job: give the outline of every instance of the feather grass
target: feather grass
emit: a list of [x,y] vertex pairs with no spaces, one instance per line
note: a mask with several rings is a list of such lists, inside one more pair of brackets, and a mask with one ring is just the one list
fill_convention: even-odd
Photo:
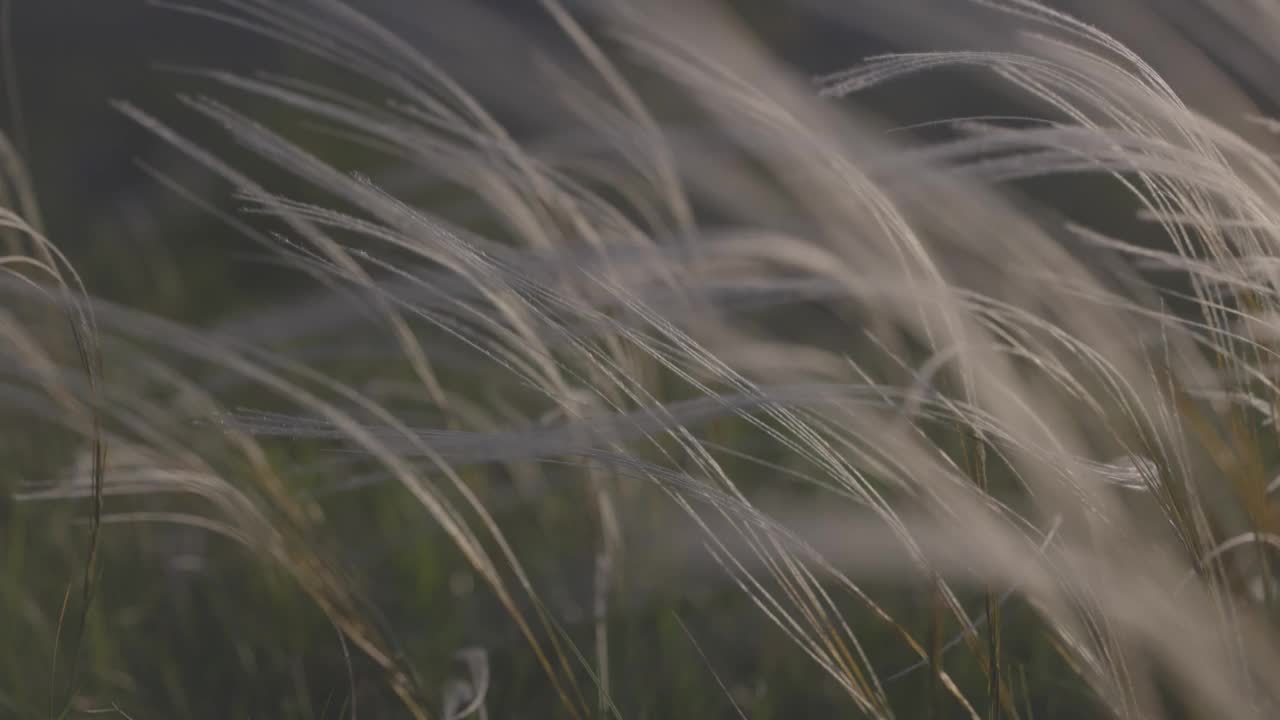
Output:
[[[175,8],[260,34],[360,78],[370,98],[288,77],[197,73],[223,90],[273,102],[411,178],[467,195],[484,221],[471,223],[407,197],[209,96],[182,98],[194,118],[217,126],[246,153],[242,166],[128,102],[117,108],[231,186],[245,212],[232,221],[290,267],[323,284],[320,294],[214,328],[192,328],[95,299],[37,227],[7,210],[0,221],[29,240],[5,259],[0,292],[31,317],[0,313],[8,411],[58,426],[89,448],[66,479],[21,489],[21,501],[93,498],[79,635],[92,597],[102,524],[173,524],[231,539],[289,576],[341,635],[369,663],[413,718],[483,716],[500,677],[480,648],[458,654],[469,675],[435,696],[331,542],[331,498],[392,486],[440,531],[494,597],[539,667],[563,717],[626,715],[616,690],[627,676],[609,619],[642,592],[630,575],[643,562],[734,586],[861,717],[896,718],[894,683],[927,665],[930,715],[1030,719],[1031,687],[1009,633],[1015,598],[1104,714],[1120,718],[1272,716],[1280,699],[1266,679],[1280,665],[1270,576],[1280,533],[1273,505],[1276,273],[1280,169],[1271,153],[1210,108],[1189,106],[1177,85],[1108,33],[1033,0],[967,2],[959,48],[883,55],[809,82],[754,40],[738,18],[713,3],[596,3],[584,10],[546,0],[542,7],[573,53],[539,64],[562,124],[557,142],[528,142],[421,51],[353,7],[333,0],[223,0]],[[490,479],[500,470],[529,488],[572,492],[581,511],[559,530],[591,536],[587,643],[530,568],[537,549],[513,539]],[[956,68],[986,74],[1037,120],[957,119],[937,141],[890,133],[856,102],[881,87]],[[1126,197],[1162,240],[1157,246],[1119,238],[1030,199],[1026,184],[1077,175]],[[341,485],[295,482],[280,454],[304,450],[328,457]],[[71,314],[81,375],[31,319],[53,310]],[[899,22],[914,2],[870,16],[904,45],[930,42],[929,25]],[[877,598],[884,584],[925,587],[927,621]],[[672,126],[630,76],[645,73],[685,123]],[[1240,10],[1187,2],[1242,35],[1253,32]],[[278,191],[240,167],[261,161],[292,180]],[[103,497],[138,497],[153,507],[105,513]],[[685,551],[659,553],[634,540],[640,529]],[[680,511],[659,528],[645,523],[657,507]],[[1181,285],[1153,283],[1151,267],[1175,273]],[[902,647],[867,642],[873,627]],[[37,212],[16,181],[19,211]],[[1234,103],[1246,94],[1215,74]],[[980,17],[1011,31],[995,39]]]

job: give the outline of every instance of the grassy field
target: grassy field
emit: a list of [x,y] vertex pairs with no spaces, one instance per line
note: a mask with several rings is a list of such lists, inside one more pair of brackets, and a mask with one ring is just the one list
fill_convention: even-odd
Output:
[[110,111],[152,142],[138,160],[148,196],[101,225],[75,215],[94,195],[33,176],[25,156],[82,147],[74,121],[21,111],[22,64],[5,50],[7,119],[0,142],[0,591],[0,718],[1020,718],[1271,718],[1278,710],[1276,439],[1280,199],[1271,42],[1280,11],[1187,0],[1040,4],[1028,0],[679,3],[657,0],[528,4],[216,0],[152,8],[220,34],[156,71],[183,92],[164,102],[117,96]]

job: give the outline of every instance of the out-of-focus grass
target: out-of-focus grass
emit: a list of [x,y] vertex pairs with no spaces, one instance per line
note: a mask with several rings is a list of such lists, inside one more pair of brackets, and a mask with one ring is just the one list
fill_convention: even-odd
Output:
[[[824,717],[851,714],[850,694],[806,656],[759,599],[713,559],[708,538],[733,536],[732,516],[708,519],[710,536],[699,535],[668,492],[591,460],[543,458],[459,464],[458,483],[475,493],[519,558],[544,606],[518,592],[506,608],[449,536],[386,466],[340,442],[296,430],[233,444],[222,421],[140,361],[147,338],[104,341],[106,382],[124,394],[111,432],[125,437],[127,422],[154,411],[160,437],[215,467],[280,536],[280,543],[241,543],[183,523],[210,513],[210,499],[154,493],[109,496],[97,563],[101,573],[82,643],[68,635],[75,622],[58,621],[64,596],[73,617],[89,539],[86,500],[17,501],[15,495],[64,480],[84,458],[85,440],[31,409],[44,398],[6,396],[0,452],[6,471],[0,489],[0,634],[9,650],[0,656],[0,714],[44,718],[71,696],[72,715],[117,709],[131,717],[251,718],[401,717],[414,699],[434,714],[450,695],[449,683],[486,677],[484,711],[490,717],[561,717],[567,705],[512,615],[553,617],[556,627],[534,631],[546,648],[560,646],[590,712],[628,717]],[[311,342],[259,334],[250,344],[288,357],[344,383],[414,428],[491,430],[555,426],[567,413],[482,357],[450,356],[461,345],[411,312],[415,337],[439,360],[438,381],[464,404],[424,411],[428,389],[395,345],[382,316],[370,316]],[[172,238],[241,236],[243,232],[197,207],[150,228],[131,252],[103,242],[72,252],[92,294],[184,322],[224,340],[232,320],[272,312],[272,301],[309,296],[316,286],[293,268],[256,272],[280,285],[241,292],[241,257],[201,240],[195,253],[171,249]],[[970,620],[998,608],[1000,672],[994,684],[984,671],[992,650],[985,628],[944,653],[940,666],[965,698],[988,698],[980,715],[1040,718],[1122,715],[1123,703],[1098,696],[1037,608],[1003,586],[973,584],[955,591]],[[833,594],[829,610],[869,652],[871,670],[888,679],[921,660],[901,638],[905,630],[934,654],[962,629],[929,577],[869,578],[859,590],[894,617],[889,623],[824,574],[810,585],[774,583],[767,587],[803,607],[814,587]],[[836,502],[813,486],[814,462],[739,416],[727,415],[690,430],[750,502],[786,518],[789,508]],[[859,365],[885,350],[861,333],[873,324],[814,301],[734,314],[734,320],[796,350],[778,374],[807,378],[802,362],[823,351]],[[1275,460],[1273,429],[1228,412],[1223,440],[1211,440],[1219,420],[1190,409],[1180,418],[1237,487],[1215,490],[1245,500],[1230,509],[1260,531],[1273,523],[1257,474]],[[1135,246],[1169,241],[1159,230],[1128,221],[1136,205],[1114,178],[1036,179],[1017,197],[1121,233]],[[1017,518],[1035,517],[1036,501],[994,449],[980,461],[972,427],[909,417],[920,439]],[[166,348],[155,353],[226,411],[296,413],[296,398],[222,371],[230,362]],[[343,170],[358,170],[389,186],[401,159],[317,131],[309,114],[282,102],[252,115]],[[458,180],[394,187],[394,197],[508,245],[527,240],[518,219],[492,212]],[[989,93],[970,93],[961,73],[902,91],[872,91],[869,104],[903,123],[922,108],[951,116],[1008,108]],[[899,717],[962,717],[965,712],[927,666],[885,682],[884,695]],[[290,198],[347,210],[353,199],[301,186],[297,178],[215,137],[207,146],[268,188],[287,188]],[[685,122],[706,119],[652,67],[628,67],[663,117]],[[699,397],[689,378],[642,358],[636,382],[663,404]],[[606,588],[607,614],[597,619],[599,557],[606,533],[602,496],[621,517],[622,543]],[[626,456],[692,473],[704,469],[675,432]],[[1153,546],[1165,544],[1165,521],[1150,494],[1133,494],[1116,502]],[[69,377],[75,367],[64,328],[30,319],[22,317]],[[356,77],[294,59],[293,70],[329,88],[358,94],[369,89]],[[649,219],[608,176],[583,182],[633,223]],[[566,197],[506,199],[547,213],[528,222],[554,236],[572,223],[555,212]],[[890,469],[868,481],[891,507],[917,502],[922,489],[892,483]],[[1063,511],[1061,534],[1088,548],[1090,512],[1083,503]],[[1174,487],[1168,500],[1189,526],[1220,543],[1219,518],[1195,517]],[[1089,626],[1116,666],[1149,660],[1113,639],[1113,629]],[[235,218],[272,231],[296,231],[241,194],[230,203],[257,208]],[[943,351],[911,336],[898,360],[916,369]],[[1249,574],[1243,566],[1199,568],[1214,593]],[[791,190],[760,158],[747,158],[742,179]],[[695,209],[710,226],[744,212],[709,200]],[[419,256],[389,253],[384,271],[429,272]],[[405,465],[425,479],[439,476],[430,459],[404,450]],[[1146,441],[1133,429],[1090,428],[1112,444]],[[1098,377],[1072,364],[1082,395],[1108,390]],[[918,378],[886,361],[881,373],[911,388]],[[1177,688],[1156,687],[1176,717],[1184,702]],[[938,377],[936,386],[959,398],[967,390],[957,377]],[[464,509],[468,498],[441,480],[439,496]],[[592,675],[608,665],[607,696],[597,696]],[[337,324],[316,306],[294,319]],[[497,539],[484,534],[476,545],[497,556]],[[484,671],[466,665],[474,648],[483,652]],[[817,512],[790,520],[800,528],[823,519]],[[503,569],[501,585],[519,588],[515,572]],[[1106,405],[1096,415],[1112,420],[1125,409]],[[1014,366],[1028,372],[1040,358],[1018,357]],[[127,457],[129,444],[115,442],[110,457]],[[82,670],[69,688],[73,656]],[[212,200],[234,194],[217,184]],[[564,365],[586,374],[577,356]]]

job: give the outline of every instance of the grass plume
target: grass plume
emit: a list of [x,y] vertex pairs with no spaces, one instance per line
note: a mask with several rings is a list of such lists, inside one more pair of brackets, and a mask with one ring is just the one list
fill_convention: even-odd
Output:
[[[94,622],[87,616],[109,528],[134,528],[140,543],[158,526],[224,542],[210,557],[306,603],[297,621],[331,646],[294,665],[270,638],[232,639],[243,684],[260,661],[296,685],[297,702],[264,705],[283,716],[338,714],[426,717],[836,713],[870,717],[1273,717],[1280,703],[1269,677],[1280,667],[1273,556],[1280,543],[1275,501],[1280,166],[1263,109],[1276,99],[1247,81],[1280,66],[1268,49],[1271,10],[1178,0],[1179,18],[1200,17],[1209,33],[1139,0],[1117,5],[1158,34],[1131,47],[1094,24],[1033,0],[800,3],[829,28],[882,36],[896,49],[811,78],[754,33],[750,15],[713,2],[541,2],[537,24],[449,2],[429,3],[432,21],[510,43],[462,67],[470,82],[358,6],[333,0],[224,0],[162,6],[270,39],[328,79],[190,69],[179,120],[122,100],[115,107],[221,183],[236,212],[208,212],[309,288],[201,327],[98,298],[43,233],[16,151],[0,142],[9,254],[0,260],[0,391],[7,422],[30,437],[41,479],[10,488],[15,512],[35,524],[69,507],[90,525],[78,635],[69,709],[192,714],[180,687],[138,680],[134,660],[112,675],[121,606]],[[0,601],[58,661],[62,623],[17,583],[13,571]],[[676,656],[707,682],[698,711],[646,698]],[[940,87],[962,81],[991,112],[953,108]],[[319,671],[346,699],[329,703],[304,676]],[[55,312],[72,319],[71,344],[40,321]],[[33,693],[0,694],[0,701],[30,713]],[[177,178],[151,171],[181,201],[193,197]],[[896,120],[882,110],[897,96],[912,100]],[[237,105],[276,108],[261,118]]]

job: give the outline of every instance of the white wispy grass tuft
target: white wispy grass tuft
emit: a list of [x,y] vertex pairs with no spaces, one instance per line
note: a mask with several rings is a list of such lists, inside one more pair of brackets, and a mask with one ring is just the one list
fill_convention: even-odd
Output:
[[[505,82],[546,84],[537,119],[558,127],[551,140],[525,139],[405,39],[337,0],[227,0],[179,9],[227,21],[324,60],[359,78],[370,96],[357,98],[291,78],[203,73],[215,86],[279,104],[394,166],[398,176],[467,196],[482,220],[473,223],[349,168],[209,96],[184,97],[185,107],[293,181],[276,189],[141,107],[118,108],[232,186],[254,238],[324,286],[313,295],[208,329],[187,328],[125,308],[48,293],[19,272],[0,286],[16,304],[71,310],[120,371],[86,380],[8,311],[0,314],[7,404],[123,450],[95,491],[92,468],[71,462],[71,480],[23,488],[21,499],[183,494],[203,499],[205,511],[102,513],[101,522],[174,522],[233,538],[286,569],[359,651],[378,664],[412,716],[431,716],[428,687],[394,650],[363,599],[311,539],[326,534],[324,497],[397,482],[470,564],[534,653],[566,716],[627,715],[613,700],[608,614],[625,596],[636,535],[654,505],[680,510],[683,528],[659,531],[714,561],[662,556],[659,564],[726,579],[867,717],[890,718],[902,652],[865,643],[863,627],[890,627],[952,705],[970,717],[1025,716],[999,633],[1001,609],[1016,596],[1107,714],[1122,717],[1272,717],[1280,655],[1269,569],[1280,532],[1274,506],[1275,321],[1280,300],[1280,168],[1270,148],[1204,98],[1242,109],[1250,94],[1227,78],[1280,69],[1280,60],[1237,53],[1221,34],[1176,46],[1202,86],[1185,88],[1109,34],[1032,0],[874,3],[861,21],[912,52],[875,57],[811,81],[765,50],[727,10],[709,3],[597,2],[584,9],[541,3],[563,45]],[[482,469],[506,467],[522,494],[551,483],[577,488],[592,535],[592,645],[576,646],[493,508],[501,502]],[[956,117],[939,141],[890,131],[859,98],[884,86],[954,69],[983,74],[986,91],[1024,104],[1030,121]],[[1136,242],[1036,200],[1025,183],[1084,174],[1101,198],[1122,194],[1159,240]],[[295,486],[270,450],[284,442],[356,464],[337,484]],[[479,649],[460,655],[471,679],[447,685],[443,716],[469,717],[501,681]],[[932,641],[871,589],[887,583],[926,584],[936,603]],[[1279,20],[1259,5],[1177,2],[1272,53],[1247,12]],[[36,252],[2,261],[68,273],[37,230],[7,211],[0,221],[32,238]],[[985,682],[959,680],[944,652],[963,643]],[[966,18],[938,51],[930,11]],[[817,0],[807,4],[838,25],[850,16]],[[1122,5],[1156,22],[1156,3]],[[686,122],[671,127],[658,107],[675,107]],[[922,97],[928,121],[952,119]],[[978,617],[965,604],[976,592],[985,601]],[[939,633],[947,622],[962,632],[946,644]],[[632,85],[642,71],[659,92]],[[243,408],[246,389],[263,403]]]

